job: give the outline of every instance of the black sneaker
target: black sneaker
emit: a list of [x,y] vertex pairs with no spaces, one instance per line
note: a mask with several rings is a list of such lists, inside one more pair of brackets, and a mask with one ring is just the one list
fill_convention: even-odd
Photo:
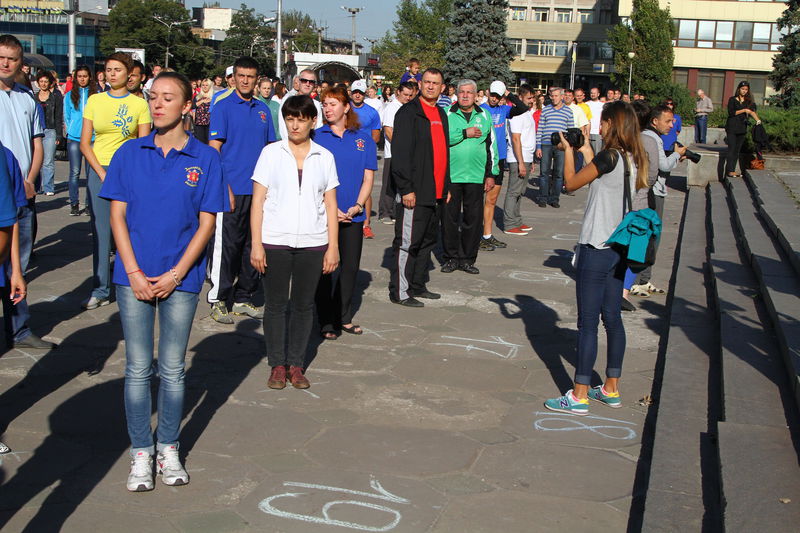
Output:
[[73,204],[72,203],[71,208],[69,215],[72,216],[79,216],[81,212],[78,204]]
[[560,205],[558,201],[552,201],[554,202],[550,202],[549,205],[554,208],[560,208]]
[[507,244],[497,239],[492,235],[492,236],[487,239],[486,239],[490,244],[496,248],[506,248]]
[[440,271],[443,273],[451,273],[458,269],[458,264],[453,260],[449,260],[442,265]]
[[543,201],[538,201],[538,203],[537,203],[540,208],[544,208],[547,207],[547,203],[546,202],[542,200]]
[[415,298],[432,299],[432,300],[439,299],[441,298],[441,294],[432,292],[426,289],[426,290],[418,292],[414,295]]
[[496,247],[492,244],[491,239],[489,239],[481,237],[479,248],[480,251],[494,251]]
[[479,274],[480,272],[478,268],[473,265],[475,264],[465,263],[461,263],[459,267],[460,270],[466,273],[471,274]]
[[622,297],[622,301],[621,308],[624,311],[628,311],[632,312],[637,310],[637,307],[631,302],[627,299]]
[[403,306],[419,308],[424,307],[424,303],[418,300],[413,297],[409,297],[409,298],[401,300],[394,299],[390,299],[392,302]]

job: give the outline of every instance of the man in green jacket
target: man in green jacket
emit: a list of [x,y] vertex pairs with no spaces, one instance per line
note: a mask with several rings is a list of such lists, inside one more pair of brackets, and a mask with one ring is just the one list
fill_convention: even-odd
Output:
[[477,84],[474,80],[464,79],[457,84],[457,103],[448,109],[450,170],[451,183],[442,215],[442,232],[445,262],[440,270],[444,273],[450,273],[458,269],[471,274],[478,274],[479,270],[474,264],[476,260],[483,228],[483,195],[494,187],[494,178],[499,173],[497,143],[494,134],[493,122],[489,113],[476,104]]

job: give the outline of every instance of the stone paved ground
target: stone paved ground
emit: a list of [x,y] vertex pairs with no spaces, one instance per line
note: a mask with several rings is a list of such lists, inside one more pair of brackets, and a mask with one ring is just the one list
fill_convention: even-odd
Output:
[[[562,199],[561,209],[539,209],[529,198],[524,201],[524,220],[535,228],[530,237],[500,236],[510,247],[478,256],[481,275],[431,273],[430,288],[444,295],[422,309],[405,309],[387,302],[385,261],[392,227],[374,223],[376,238],[364,246],[357,319],[366,333],[312,346],[308,374],[313,386],[308,390],[267,390],[260,321],[239,318],[231,328],[210,321],[205,304],[198,308],[187,356],[187,392],[181,445],[192,480],[189,486],[171,489],[158,482],[154,492],[134,494],[125,491],[128,460],[122,396],[124,345],[116,304],[83,313],[78,304],[88,296],[91,261],[88,217],[69,217],[64,183],[55,198],[39,197],[39,234],[29,278],[33,330],[60,344],[55,351],[11,350],[0,357],[0,412],[9,425],[2,438],[14,451],[0,458],[0,529],[7,531],[267,531],[272,532],[385,531],[406,532],[562,531],[594,525],[605,532],[626,529],[646,407],[637,401],[649,394],[665,313],[663,296],[640,301],[640,311],[624,315],[628,336],[621,410],[592,404],[591,416],[580,418],[546,412],[541,402],[569,387],[575,353],[576,307],[569,255],[579,230],[586,191]],[[676,190],[667,200],[665,234],[654,280],[667,287],[684,195]],[[65,177],[65,163],[59,163],[57,176]],[[598,369],[604,365],[603,337]]]

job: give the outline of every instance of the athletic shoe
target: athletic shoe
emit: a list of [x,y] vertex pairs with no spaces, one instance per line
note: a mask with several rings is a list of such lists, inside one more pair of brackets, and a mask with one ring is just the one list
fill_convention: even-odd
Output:
[[646,285],[640,285],[634,284],[629,291],[631,295],[646,298],[650,296],[650,292],[646,289]]
[[4,454],[10,452],[11,450],[8,446],[1,442],[0,443],[0,454]]
[[87,301],[82,304],[82,307],[87,310],[91,310],[95,309],[99,307],[105,306],[110,304],[110,298],[99,298],[92,296]]
[[370,226],[363,226],[363,237],[366,239],[373,239],[375,236]]
[[48,196],[53,196],[56,194],[53,192],[46,192],[45,195]]
[[515,228],[511,228],[503,231],[505,234],[514,235],[524,236],[528,235],[528,231],[522,230],[520,226]]
[[565,395],[557,398],[548,399],[544,402],[544,406],[548,409],[553,411],[583,416],[588,414],[589,410],[588,411],[589,400],[585,399],[581,400],[574,397],[573,390],[568,390]]
[[479,274],[480,272],[478,268],[474,266],[474,264],[464,262],[459,265],[459,269],[464,272],[470,274]]
[[80,211],[79,206],[78,204],[72,204],[71,207],[69,215],[72,216],[78,216],[80,215]]
[[588,392],[588,397],[592,400],[603,403],[612,408],[617,408],[621,407],[621,400],[619,392],[609,393],[605,392],[604,386],[600,385],[592,388]]
[[179,456],[178,449],[175,445],[169,445],[158,453],[156,461],[157,463],[157,473],[162,476],[162,481],[165,485],[172,486],[181,486],[189,483],[189,476],[181,464]]
[[538,201],[537,203],[538,207],[542,208],[546,208],[547,207],[547,203],[544,201]]
[[501,248],[499,249],[506,248],[507,244],[501,241],[500,241],[493,236],[490,236],[487,240],[490,244],[496,248]]
[[390,301],[399,305],[410,307],[419,308],[424,307],[424,303],[420,301],[413,297],[406,298],[401,300],[392,298],[390,296]]
[[296,366],[290,366],[288,375],[291,383],[294,388],[301,389],[306,389],[310,387],[310,383],[304,375],[302,367]]
[[549,205],[554,208],[560,208],[560,205],[558,201],[552,201],[554,202],[550,202]]
[[480,251],[494,251],[496,247],[495,246],[491,244],[490,239],[485,238],[481,237],[479,248]]
[[286,384],[286,366],[280,365],[272,368],[270,376],[267,383],[269,388],[279,390],[284,388]]
[[139,451],[131,461],[129,474],[127,480],[127,489],[132,492],[141,492],[153,490],[154,486],[152,457],[144,451]]
[[252,302],[238,302],[233,304],[231,312],[236,315],[245,315],[251,317],[251,318],[262,319],[264,315],[263,307],[259,307],[255,306]]
[[524,224],[520,226],[519,226],[522,230],[530,232],[528,231],[530,231],[534,228],[532,227]]
[[624,311],[628,311],[632,312],[637,310],[637,307],[631,302],[627,299],[623,297],[622,299],[621,308]]
[[417,292],[414,296],[415,298],[432,299],[439,299],[441,298],[441,294],[432,292],[426,289],[420,292]]
[[388,218],[390,217],[386,217],[379,220],[382,224],[391,225],[392,225],[395,223],[394,219]]
[[661,295],[665,294],[665,290],[657,287],[650,282],[649,282],[644,285],[644,288],[651,294],[657,294]]
[[458,269],[459,266],[457,262],[453,260],[448,260],[448,261],[444,263],[441,267],[440,271],[443,273],[451,273]]
[[224,303],[219,301],[213,303],[210,315],[212,319],[219,323],[224,324],[233,324],[234,322],[230,316],[226,307]]

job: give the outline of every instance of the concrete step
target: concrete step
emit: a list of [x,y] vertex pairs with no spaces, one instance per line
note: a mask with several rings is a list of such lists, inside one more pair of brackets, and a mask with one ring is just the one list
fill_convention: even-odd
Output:
[[755,196],[757,203],[758,213],[776,239],[791,263],[797,275],[800,276],[800,226],[797,222],[800,209],[790,189],[770,171],[751,171],[746,172],[744,178]]
[[700,531],[720,517],[717,451],[713,436],[709,431],[709,419],[716,420],[717,409],[709,399],[709,390],[716,390],[717,377],[713,374],[716,340],[714,318],[707,305],[705,266],[707,255],[706,197],[704,189],[689,187],[679,244],[680,256],[676,257],[671,288],[669,326],[663,358],[663,370],[654,390],[654,405],[651,409],[657,409],[648,482],[641,531]]
[[[734,221],[740,234],[738,239],[754,272],[765,307],[770,317],[789,378],[796,403],[800,408],[800,280],[783,251],[769,232],[768,224],[763,223],[757,216],[753,198],[743,180],[725,180],[733,208]],[[760,192],[768,188],[759,186]]]
[[724,512],[725,531],[729,533],[748,532],[796,532],[800,521],[800,470],[797,463],[796,441],[786,428],[781,428],[721,421],[718,425],[719,455],[722,467],[721,474],[725,505]]

